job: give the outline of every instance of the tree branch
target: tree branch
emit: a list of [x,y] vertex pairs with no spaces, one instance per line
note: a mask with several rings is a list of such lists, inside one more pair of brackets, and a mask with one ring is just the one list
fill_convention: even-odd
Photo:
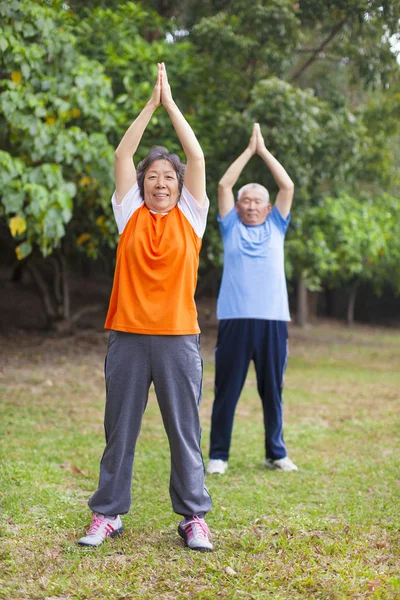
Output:
[[290,82],[292,82],[299,78],[302,73],[316,60],[318,56],[322,51],[340,31],[348,21],[348,17],[339,22],[331,31],[329,35],[321,44],[318,48],[314,50],[312,55],[294,75],[290,78]]
[[84,316],[90,314],[97,312],[104,309],[104,305],[100,304],[94,304],[96,305],[91,305],[83,307],[76,312],[72,317],[66,320],[59,321],[55,323],[55,329],[60,333],[65,333],[71,330],[74,324]]

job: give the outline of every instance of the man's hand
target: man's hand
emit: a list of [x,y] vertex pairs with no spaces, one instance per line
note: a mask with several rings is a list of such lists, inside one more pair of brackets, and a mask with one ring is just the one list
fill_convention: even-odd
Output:
[[262,135],[259,123],[255,123],[254,128],[254,129],[256,133],[256,144],[257,142],[256,150],[257,154],[261,154],[262,152],[266,150],[264,139]]
[[150,99],[148,103],[148,104],[154,111],[161,104],[162,74],[161,64],[159,62],[158,65],[158,69],[157,80]]
[[257,136],[256,125],[258,124],[254,124],[252,134],[248,145],[248,149],[251,151],[252,155],[256,153],[257,149]]

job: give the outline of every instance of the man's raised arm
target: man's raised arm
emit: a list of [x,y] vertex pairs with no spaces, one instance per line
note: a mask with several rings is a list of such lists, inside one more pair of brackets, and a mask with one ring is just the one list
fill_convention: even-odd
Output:
[[289,214],[291,208],[294,192],[294,184],[286,171],[278,161],[267,149],[261,132],[259,124],[255,124],[257,140],[257,147],[256,152],[262,159],[270,170],[279,189],[275,204],[282,217],[286,219]]
[[233,192],[232,190],[238,179],[243,169],[252,156],[255,154],[257,146],[256,130],[256,126],[254,125],[252,134],[248,146],[245,150],[230,166],[220,180],[218,186],[218,205],[220,218],[223,219],[232,209],[235,203]]

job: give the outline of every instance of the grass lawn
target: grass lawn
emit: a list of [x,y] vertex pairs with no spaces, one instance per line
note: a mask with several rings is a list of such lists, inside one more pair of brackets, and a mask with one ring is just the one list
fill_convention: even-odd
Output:
[[[213,533],[214,553],[196,553],[186,549],[175,531],[180,517],[173,514],[169,498],[169,450],[155,398],[152,393],[136,450],[132,511],[124,517],[125,534],[93,550],[76,546],[91,520],[86,502],[97,486],[99,462],[104,445],[103,425],[104,388],[102,370],[107,335],[88,331],[64,340],[24,333],[1,341],[0,404],[1,451],[0,480],[0,598],[11,599],[285,599],[400,598],[400,331],[356,327],[353,331],[336,324],[323,324],[303,330],[290,329],[290,358],[285,380],[285,436],[289,454],[299,467],[298,473],[271,472],[263,469],[263,434],[261,410],[252,369],[237,409],[229,470],[224,476],[206,477],[214,504],[207,520]],[[213,385],[213,345],[216,331],[211,329],[203,335],[204,397],[202,405],[203,453],[207,456]]]

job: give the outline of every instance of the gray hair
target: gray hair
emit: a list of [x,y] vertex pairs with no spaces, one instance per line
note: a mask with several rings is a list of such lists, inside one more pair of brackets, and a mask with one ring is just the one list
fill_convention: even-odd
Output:
[[154,162],[158,160],[166,160],[170,162],[176,173],[178,181],[179,195],[181,195],[183,184],[186,165],[182,163],[177,155],[169,152],[166,147],[158,146],[153,146],[150,150],[147,155],[137,166],[137,181],[141,196],[144,200],[144,179],[147,171]]
[[268,190],[263,186],[257,183],[248,183],[240,188],[237,194],[237,199],[239,202],[241,197],[243,193],[243,192],[250,188],[256,189],[257,190],[261,192],[266,203],[269,204],[270,202],[270,198]]

